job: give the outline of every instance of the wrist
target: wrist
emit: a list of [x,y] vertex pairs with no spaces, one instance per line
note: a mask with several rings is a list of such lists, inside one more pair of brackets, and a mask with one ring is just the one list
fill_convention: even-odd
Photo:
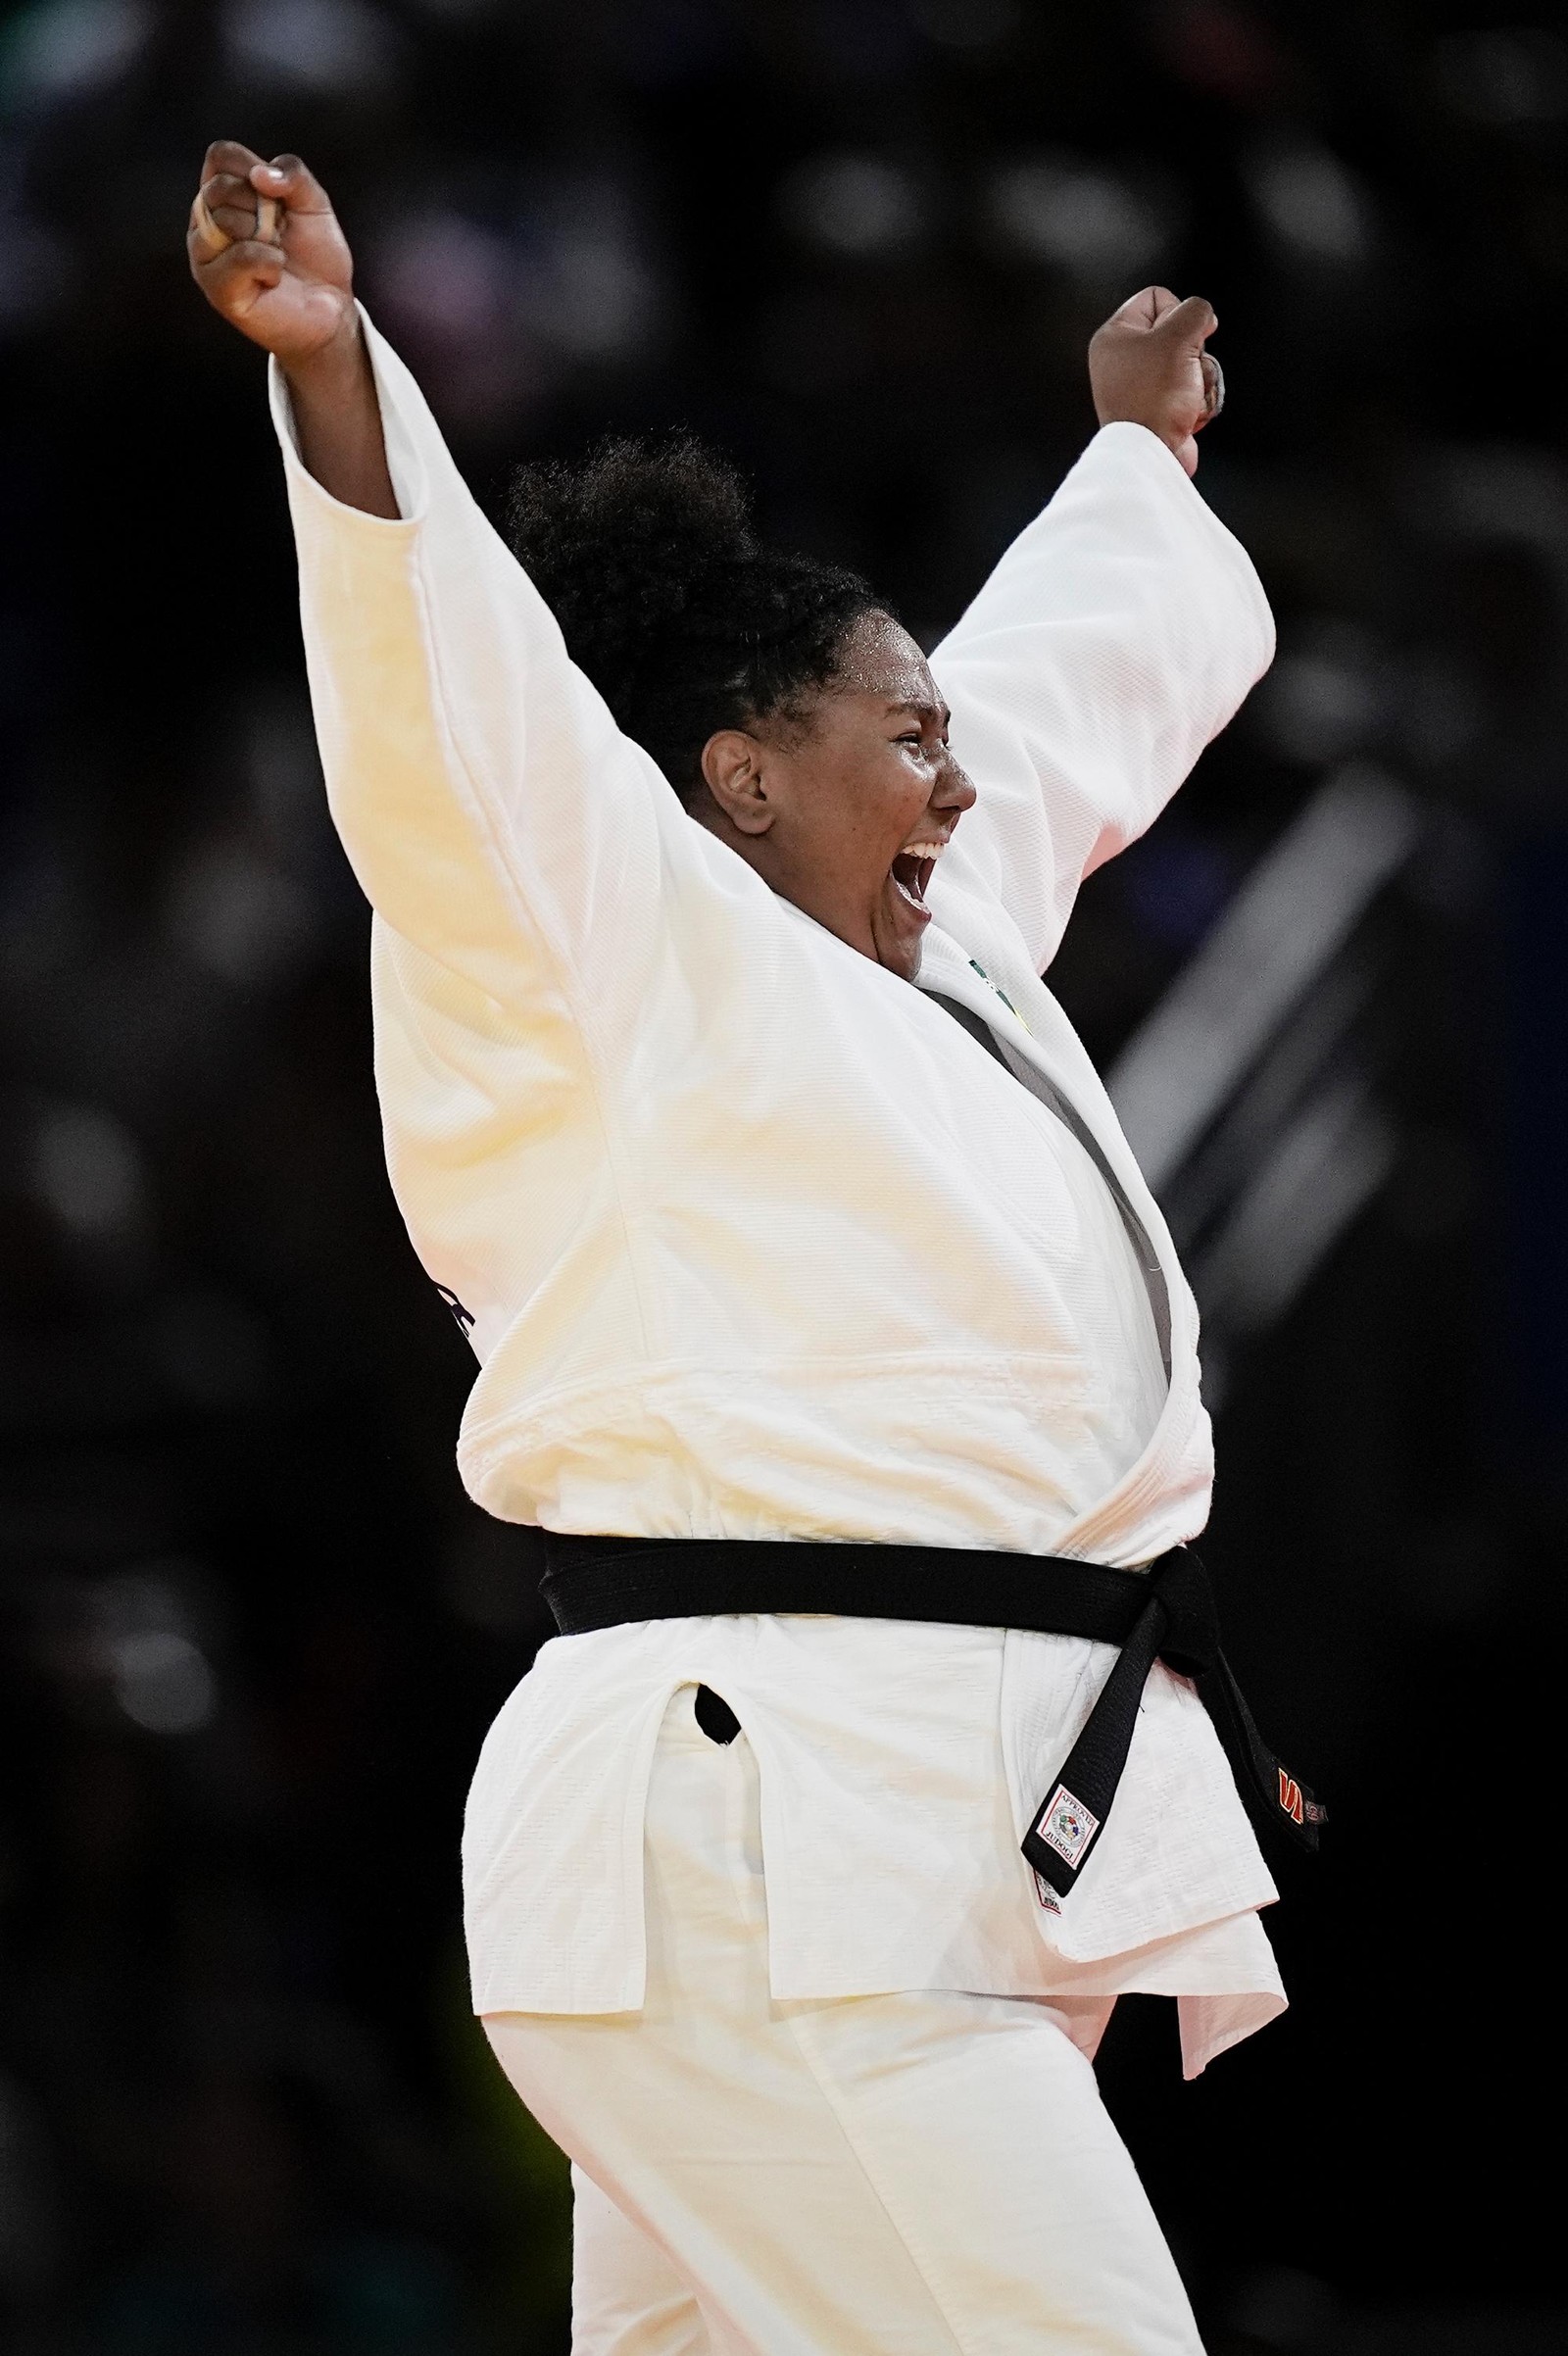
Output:
[[1096,402],[1095,407],[1098,423],[1102,427],[1115,423],[1137,424],[1153,433],[1161,440],[1168,440],[1167,426],[1168,420],[1152,416],[1138,406],[1129,407],[1116,401]]
[[1113,410],[1100,416],[1099,420],[1102,430],[1113,424],[1127,424],[1135,426],[1150,434],[1174,457],[1180,459],[1182,448],[1191,437],[1171,429],[1165,420],[1160,421],[1123,410]]
[[279,363],[294,398],[330,402],[351,391],[361,379],[368,362],[358,308],[349,301],[331,337],[305,354],[279,355]]

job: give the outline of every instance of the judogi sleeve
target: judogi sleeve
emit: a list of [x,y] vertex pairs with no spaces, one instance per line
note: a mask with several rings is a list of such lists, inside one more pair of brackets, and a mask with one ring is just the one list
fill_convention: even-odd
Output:
[[968,882],[1000,899],[1017,923],[1040,971],[1054,957],[1082,879],[1145,831],[1272,661],[1274,638],[1270,610],[1251,563],[1158,437],[1141,425],[1122,422],[1102,429],[1041,515],[1013,543],[961,619],[931,657],[933,672],[953,712],[953,744],[980,793],[954,840]]
[[329,807],[359,880],[378,914],[401,936],[498,1001],[514,1006],[542,992],[608,1016],[634,1003],[644,954],[660,921],[661,839],[679,806],[651,759],[619,732],[602,699],[568,658],[553,614],[468,493],[412,375],[366,320],[400,519],[382,520],[334,500],[299,458],[285,383],[274,363],[271,389],[299,555],[303,634]]

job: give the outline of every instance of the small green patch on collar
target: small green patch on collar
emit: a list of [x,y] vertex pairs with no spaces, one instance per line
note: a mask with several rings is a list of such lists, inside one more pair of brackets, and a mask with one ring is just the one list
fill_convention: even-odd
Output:
[[1028,1025],[1012,1003],[989,975],[981,964],[971,957],[968,961],[972,968],[1027,1031]]

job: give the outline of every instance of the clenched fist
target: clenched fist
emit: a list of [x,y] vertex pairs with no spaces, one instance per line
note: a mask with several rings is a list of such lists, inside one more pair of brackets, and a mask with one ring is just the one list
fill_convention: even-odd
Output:
[[338,500],[388,519],[400,515],[386,461],[378,398],[352,290],[352,256],[326,194],[301,160],[286,154],[268,164],[239,142],[218,140],[207,150],[201,186],[192,207],[186,241],[192,275],[213,307],[242,333],[275,357],[287,377],[301,454],[312,473]]
[[186,244],[193,275],[209,301],[230,323],[287,365],[312,357],[353,323],[352,258],[329,199],[298,157],[282,156],[268,164],[239,142],[217,141],[207,150],[200,191],[192,209]]
[[1199,464],[1196,435],[1219,412],[1221,379],[1217,364],[1202,348],[1219,323],[1210,305],[1200,296],[1181,301],[1166,288],[1152,286],[1128,299],[1097,332],[1088,348],[1091,387],[1100,422],[1134,421],[1145,425],[1166,443],[1191,476]]

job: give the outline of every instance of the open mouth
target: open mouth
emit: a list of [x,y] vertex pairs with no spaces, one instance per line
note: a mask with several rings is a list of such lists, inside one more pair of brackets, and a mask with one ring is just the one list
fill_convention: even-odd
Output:
[[924,917],[930,914],[925,898],[936,863],[945,845],[939,842],[909,845],[895,857],[890,869],[891,879],[901,897]]

